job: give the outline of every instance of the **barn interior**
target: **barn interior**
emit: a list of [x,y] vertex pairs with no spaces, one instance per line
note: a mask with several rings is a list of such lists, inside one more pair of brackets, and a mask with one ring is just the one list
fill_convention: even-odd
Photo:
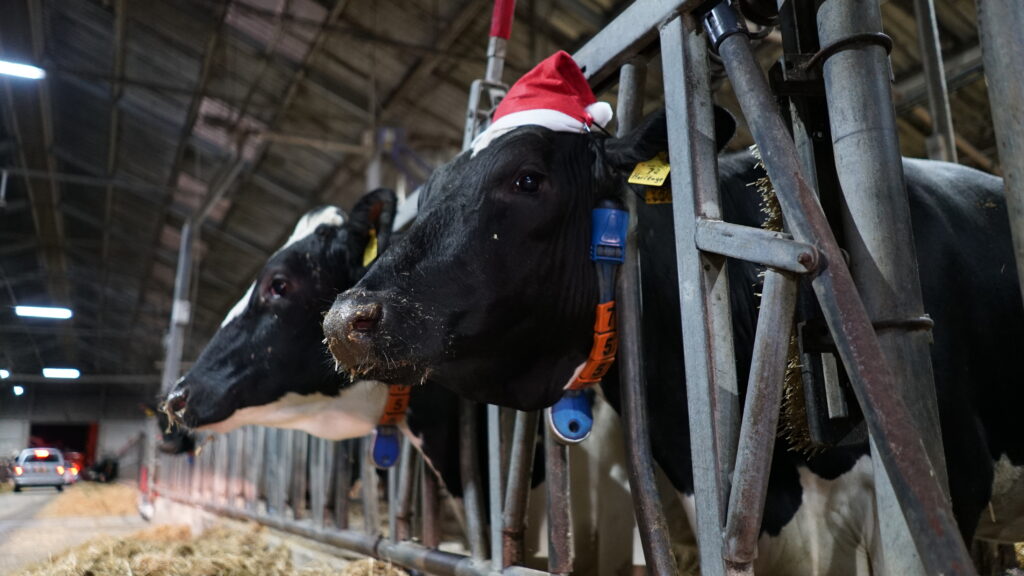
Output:
[[[0,87],[0,404],[0,455],[36,443],[65,446],[95,456],[119,451],[144,428],[144,409],[158,393],[172,311],[182,225],[200,212],[190,294],[190,321],[184,335],[183,368],[187,369],[270,254],[281,245],[302,213],[327,203],[347,208],[377,183],[392,186],[403,199],[460,148],[469,83],[483,75],[490,4],[464,0],[10,0],[0,21],[0,59],[37,66],[46,74],[36,80],[3,75]],[[999,175],[973,0],[942,0],[935,3],[959,162]],[[613,0],[522,0],[518,4],[503,77],[509,83],[555,50],[575,51],[631,3]],[[900,140],[905,156],[928,157],[931,125],[912,0],[889,0],[882,3],[883,26],[893,41],[891,66]],[[766,69],[781,56],[781,40],[775,31],[757,40],[756,53]],[[67,320],[17,316],[16,306],[57,306],[74,312]],[[659,106],[661,90],[656,58],[648,75],[648,110]],[[738,117],[740,112],[726,84],[715,97]],[[76,379],[48,378],[42,371],[53,367],[78,370]],[[729,147],[737,149],[753,142],[740,121],[740,132]]]

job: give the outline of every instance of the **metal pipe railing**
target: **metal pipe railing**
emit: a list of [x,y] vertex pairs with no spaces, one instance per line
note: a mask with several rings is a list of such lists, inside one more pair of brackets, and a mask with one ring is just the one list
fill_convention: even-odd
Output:
[[[835,157],[843,159],[835,165],[844,199],[840,211],[843,217],[844,245],[849,255],[849,265],[866,311],[873,322],[884,322],[895,327],[876,334],[891,372],[922,439],[940,487],[948,494],[944,454],[931,361],[929,333],[906,323],[924,316],[921,290],[891,92],[888,57],[883,46],[865,45],[839,52],[825,60],[823,71]],[[927,573],[914,551],[914,547],[889,478],[883,466],[874,467],[882,545],[887,569],[906,575]],[[875,0],[831,0],[818,11],[819,38],[823,46],[833,45],[848,38],[882,31],[880,8]]]
[[978,1],[978,21],[986,79],[1001,168],[1003,172],[1007,206],[1011,228],[1019,283],[1024,292],[1024,110],[1021,105],[1024,99],[1024,6],[1015,1]]
[[935,9],[933,0],[914,0],[914,11],[917,23],[918,40],[928,99],[932,131],[927,140],[928,154],[931,159],[953,162],[957,161],[956,141],[949,101]]
[[749,38],[744,34],[731,34],[721,40],[718,49],[753,136],[763,154],[768,174],[773,183],[788,226],[796,240],[818,246],[825,263],[813,277],[812,284],[862,409],[879,458],[893,483],[897,498],[906,518],[919,553],[929,573],[961,574],[971,572],[971,562],[954,520],[940,483],[924,449],[924,441],[898,392],[866,310],[815,195],[802,176],[795,146],[779,114],[760,67],[751,51]]
[[[635,513],[648,570],[656,576],[676,574],[677,570],[669,542],[669,537],[654,474],[654,461],[651,452],[647,415],[647,388],[645,379],[640,324],[641,319],[637,200],[636,195],[626,192],[625,205],[630,215],[625,258],[620,268],[616,293],[617,327],[621,337],[618,351],[621,395],[621,410],[627,447],[627,467]],[[638,124],[642,114],[646,64],[634,58],[620,69],[617,112],[618,124],[617,132],[620,136],[629,132]]]

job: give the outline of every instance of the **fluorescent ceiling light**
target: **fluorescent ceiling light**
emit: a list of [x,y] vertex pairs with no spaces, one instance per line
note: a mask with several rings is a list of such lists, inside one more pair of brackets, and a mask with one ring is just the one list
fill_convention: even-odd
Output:
[[15,312],[18,316],[25,317],[47,318],[56,319],[68,319],[72,317],[73,313],[69,308],[57,307],[20,306],[15,306]]
[[42,373],[44,377],[56,379],[75,379],[79,378],[80,374],[79,370],[72,368],[43,368]]
[[12,390],[15,396],[20,396],[24,393],[24,389],[23,387],[19,385],[15,385]]
[[43,79],[46,75],[44,70],[35,66],[17,63],[4,60],[0,60],[0,74],[25,78],[32,79]]
[[10,374],[9,370],[4,369],[0,369],[0,379],[5,379],[9,378]]

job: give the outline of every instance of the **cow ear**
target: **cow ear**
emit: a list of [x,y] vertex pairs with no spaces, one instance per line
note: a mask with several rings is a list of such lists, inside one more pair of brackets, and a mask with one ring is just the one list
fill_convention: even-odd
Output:
[[397,205],[397,197],[392,189],[379,188],[364,195],[357,203],[350,213],[350,225],[349,243],[350,253],[356,260],[358,265],[366,266],[387,247],[392,233],[393,223]]
[[[652,158],[659,154],[668,150],[668,140],[665,110],[661,109],[646,117],[633,131],[622,137],[610,139],[605,146],[606,161],[611,165],[622,170],[630,170],[638,163]],[[714,105],[716,147],[720,153],[736,132],[736,121],[726,109]]]

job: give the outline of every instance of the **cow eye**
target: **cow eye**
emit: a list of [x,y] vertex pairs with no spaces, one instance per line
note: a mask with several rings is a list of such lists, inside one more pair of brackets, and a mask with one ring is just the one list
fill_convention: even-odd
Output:
[[269,285],[269,292],[272,298],[280,298],[286,296],[290,288],[290,284],[287,279],[281,276],[275,276],[271,281]]
[[543,180],[543,175],[536,173],[526,173],[518,176],[514,183],[517,192],[530,193],[536,193],[539,189]]

